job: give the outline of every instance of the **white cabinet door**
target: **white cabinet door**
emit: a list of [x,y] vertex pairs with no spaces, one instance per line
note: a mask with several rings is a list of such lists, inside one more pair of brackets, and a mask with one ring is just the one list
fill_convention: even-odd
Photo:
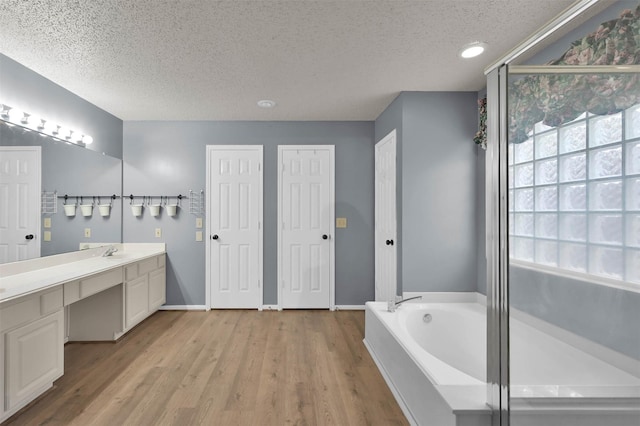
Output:
[[149,273],[149,307],[150,311],[154,311],[166,302],[166,286],[165,269],[164,267]]
[[375,276],[375,301],[385,301],[392,300],[397,292],[397,231],[396,208],[396,135],[395,130],[375,145]]
[[4,263],[29,259],[40,256],[40,216],[41,208],[40,204],[41,190],[41,147],[0,147],[0,263]]
[[334,264],[334,146],[279,146],[279,188],[280,194],[279,215],[279,277],[281,288],[279,304],[283,308],[333,308]]
[[129,282],[125,283],[125,318],[126,328],[132,327],[146,317],[149,311],[149,279],[147,274]]
[[263,151],[262,146],[208,146],[208,203],[207,216],[209,238],[207,243],[209,256],[208,269],[210,296],[210,304],[212,308],[260,308],[262,303],[262,230],[263,188],[262,167]]
[[6,333],[5,344],[5,375],[6,379],[5,390],[5,411],[11,410],[32,397],[34,393],[42,390],[47,387],[63,374],[64,366],[64,320],[63,309],[57,312]]

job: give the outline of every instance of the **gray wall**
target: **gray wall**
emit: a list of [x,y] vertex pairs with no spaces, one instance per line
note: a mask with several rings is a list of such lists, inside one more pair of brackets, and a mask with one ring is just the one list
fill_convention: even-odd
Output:
[[403,92],[381,115],[376,122],[376,142],[396,127],[398,134],[398,223],[399,247],[398,254],[399,282],[403,291],[460,292],[476,290],[476,222],[474,208],[476,204],[476,148],[472,142],[477,126],[477,92]]
[[94,142],[86,148],[101,153],[117,158],[122,158],[122,121],[114,116],[4,55],[0,54],[0,103],[18,107],[25,111],[64,125],[82,130],[93,137]]
[[[124,194],[145,195],[186,195],[190,189],[196,191],[205,190],[206,145],[225,144],[255,144],[264,146],[264,248],[264,304],[277,304],[277,260],[276,256],[277,188],[277,145],[334,144],[336,151],[336,217],[347,217],[349,228],[336,230],[336,303],[340,305],[363,304],[366,300],[374,300],[374,253],[373,249],[374,221],[374,127],[372,122],[194,122],[124,122]],[[195,242],[195,216],[188,213],[188,201],[182,201],[183,208],[174,219],[163,214],[156,219],[147,213],[135,219],[128,209],[128,201],[124,204],[123,226],[125,242],[166,242],[168,255],[167,280],[167,305],[205,305],[205,242]],[[156,239],[153,232],[156,227],[162,228],[162,238]]]

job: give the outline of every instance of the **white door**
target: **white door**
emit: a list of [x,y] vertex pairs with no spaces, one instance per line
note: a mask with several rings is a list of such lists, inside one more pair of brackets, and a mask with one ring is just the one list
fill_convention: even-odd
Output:
[[209,303],[212,308],[262,308],[262,266],[263,174],[262,169],[263,147],[250,145],[244,146],[207,146],[207,232],[208,236],[207,245],[207,273],[210,296]]
[[334,293],[334,250],[335,246],[334,233],[334,174],[334,145],[323,145],[319,146],[278,146],[279,163],[278,252],[279,264],[278,275],[280,308],[324,308],[335,309]]
[[40,203],[41,191],[41,147],[0,147],[0,263],[4,263],[28,259],[40,256],[40,225],[41,207]]
[[396,132],[394,130],[375,145],[375,295],[376,301],[387,301],[395,298],[397,287],[397,234],[396,211]]

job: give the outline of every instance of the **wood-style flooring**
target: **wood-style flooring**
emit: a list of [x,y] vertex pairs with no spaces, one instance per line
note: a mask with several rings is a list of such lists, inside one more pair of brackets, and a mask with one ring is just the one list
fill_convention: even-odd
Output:
[[408,423],[362,342],[364,335],[364,311],[277,311],[217,310],[205,312],[159,311],[115,343],[70,343],[65,346],[65,375],[55,382],[53,389],[5,422],[9,425],[165,425],[404,425]]

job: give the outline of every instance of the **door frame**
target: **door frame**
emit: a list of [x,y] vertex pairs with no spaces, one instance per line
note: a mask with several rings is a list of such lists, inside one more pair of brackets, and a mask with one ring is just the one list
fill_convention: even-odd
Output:
[[34,191],[32,203],[33,201],[38,208],[37,213],[33,214],[36,216],[35,225],[35,232],[37,243],[37,254],[33,258],[41,257],[42,251],[42,208],[41,204],[42,188],[42,146],[0,146],[0,150],[8,152],[23,151],[35,152],[36,154],[38,166],[37,169],[37,175],[38,177],[36,185],[36,191]]
[[264,302],[264,216],[264,150],[263,145],[206,145],[206,186],[205,193],[206,197],[205,222],[205,260],[206,266],[205,277],[206,283],[205,287],[206,307],[207,311],[211,310],[213,304],[211,298],[213,293],[211,288],[212,284],[211,276],[212,272],[211,261],[211,246],[212,242],[211,238],[212,232],[211,214],[209,206],[211,199],[211,193],[212,189],[210,185],[211,173],[211,153],[216,150],[225,151],[233,150],[236,151],[259,151],[261,157],[259,169],[260,173],[259,180],[260,186],[259,195],[260,193],[259,211],[258,215],[260,220],[259,235],[258,276],[260,280],[260,286],[261,294],[257,308],[260,312],[263,308]]
[[[378,177],[377,173],[378,153],[378,148],[389,142],[393,143],[394,153],[394,195],[395,225],[393,239],[395,242],[395,267],[394,276],[395,286],[394,295],[398,295],[398,250],[397,225],[398,223],[397,216],[397,137],[396,129],[395,128],[374,145],[374,158],[375,162],[374,179],[374,242],[375,264],[374,277],[377,282],[378,278],[378,260],[380,255],[377,242],[381,241],[378,223],[378,205],[377,182]],[[378,300],[375,291],[376,285],[374,285],[374,299]]]
[[329,259],[330,263],[329,280],[329,310],[333,311],[336,309],[335,296],[335,145],[328,145],[278,145],[277,176],[277,253],[278,260],[277,273],[278,302],[277,305],[279,311],[283,310],[283,268],[282,263],[283,259],[282,234],[282,211],[283,191],[282,187],[283,153],[286,150],[329,150],[330,162],[330,177],[329,182],[330,204],[330,211],[332,215],[330,222],[330,250]]

